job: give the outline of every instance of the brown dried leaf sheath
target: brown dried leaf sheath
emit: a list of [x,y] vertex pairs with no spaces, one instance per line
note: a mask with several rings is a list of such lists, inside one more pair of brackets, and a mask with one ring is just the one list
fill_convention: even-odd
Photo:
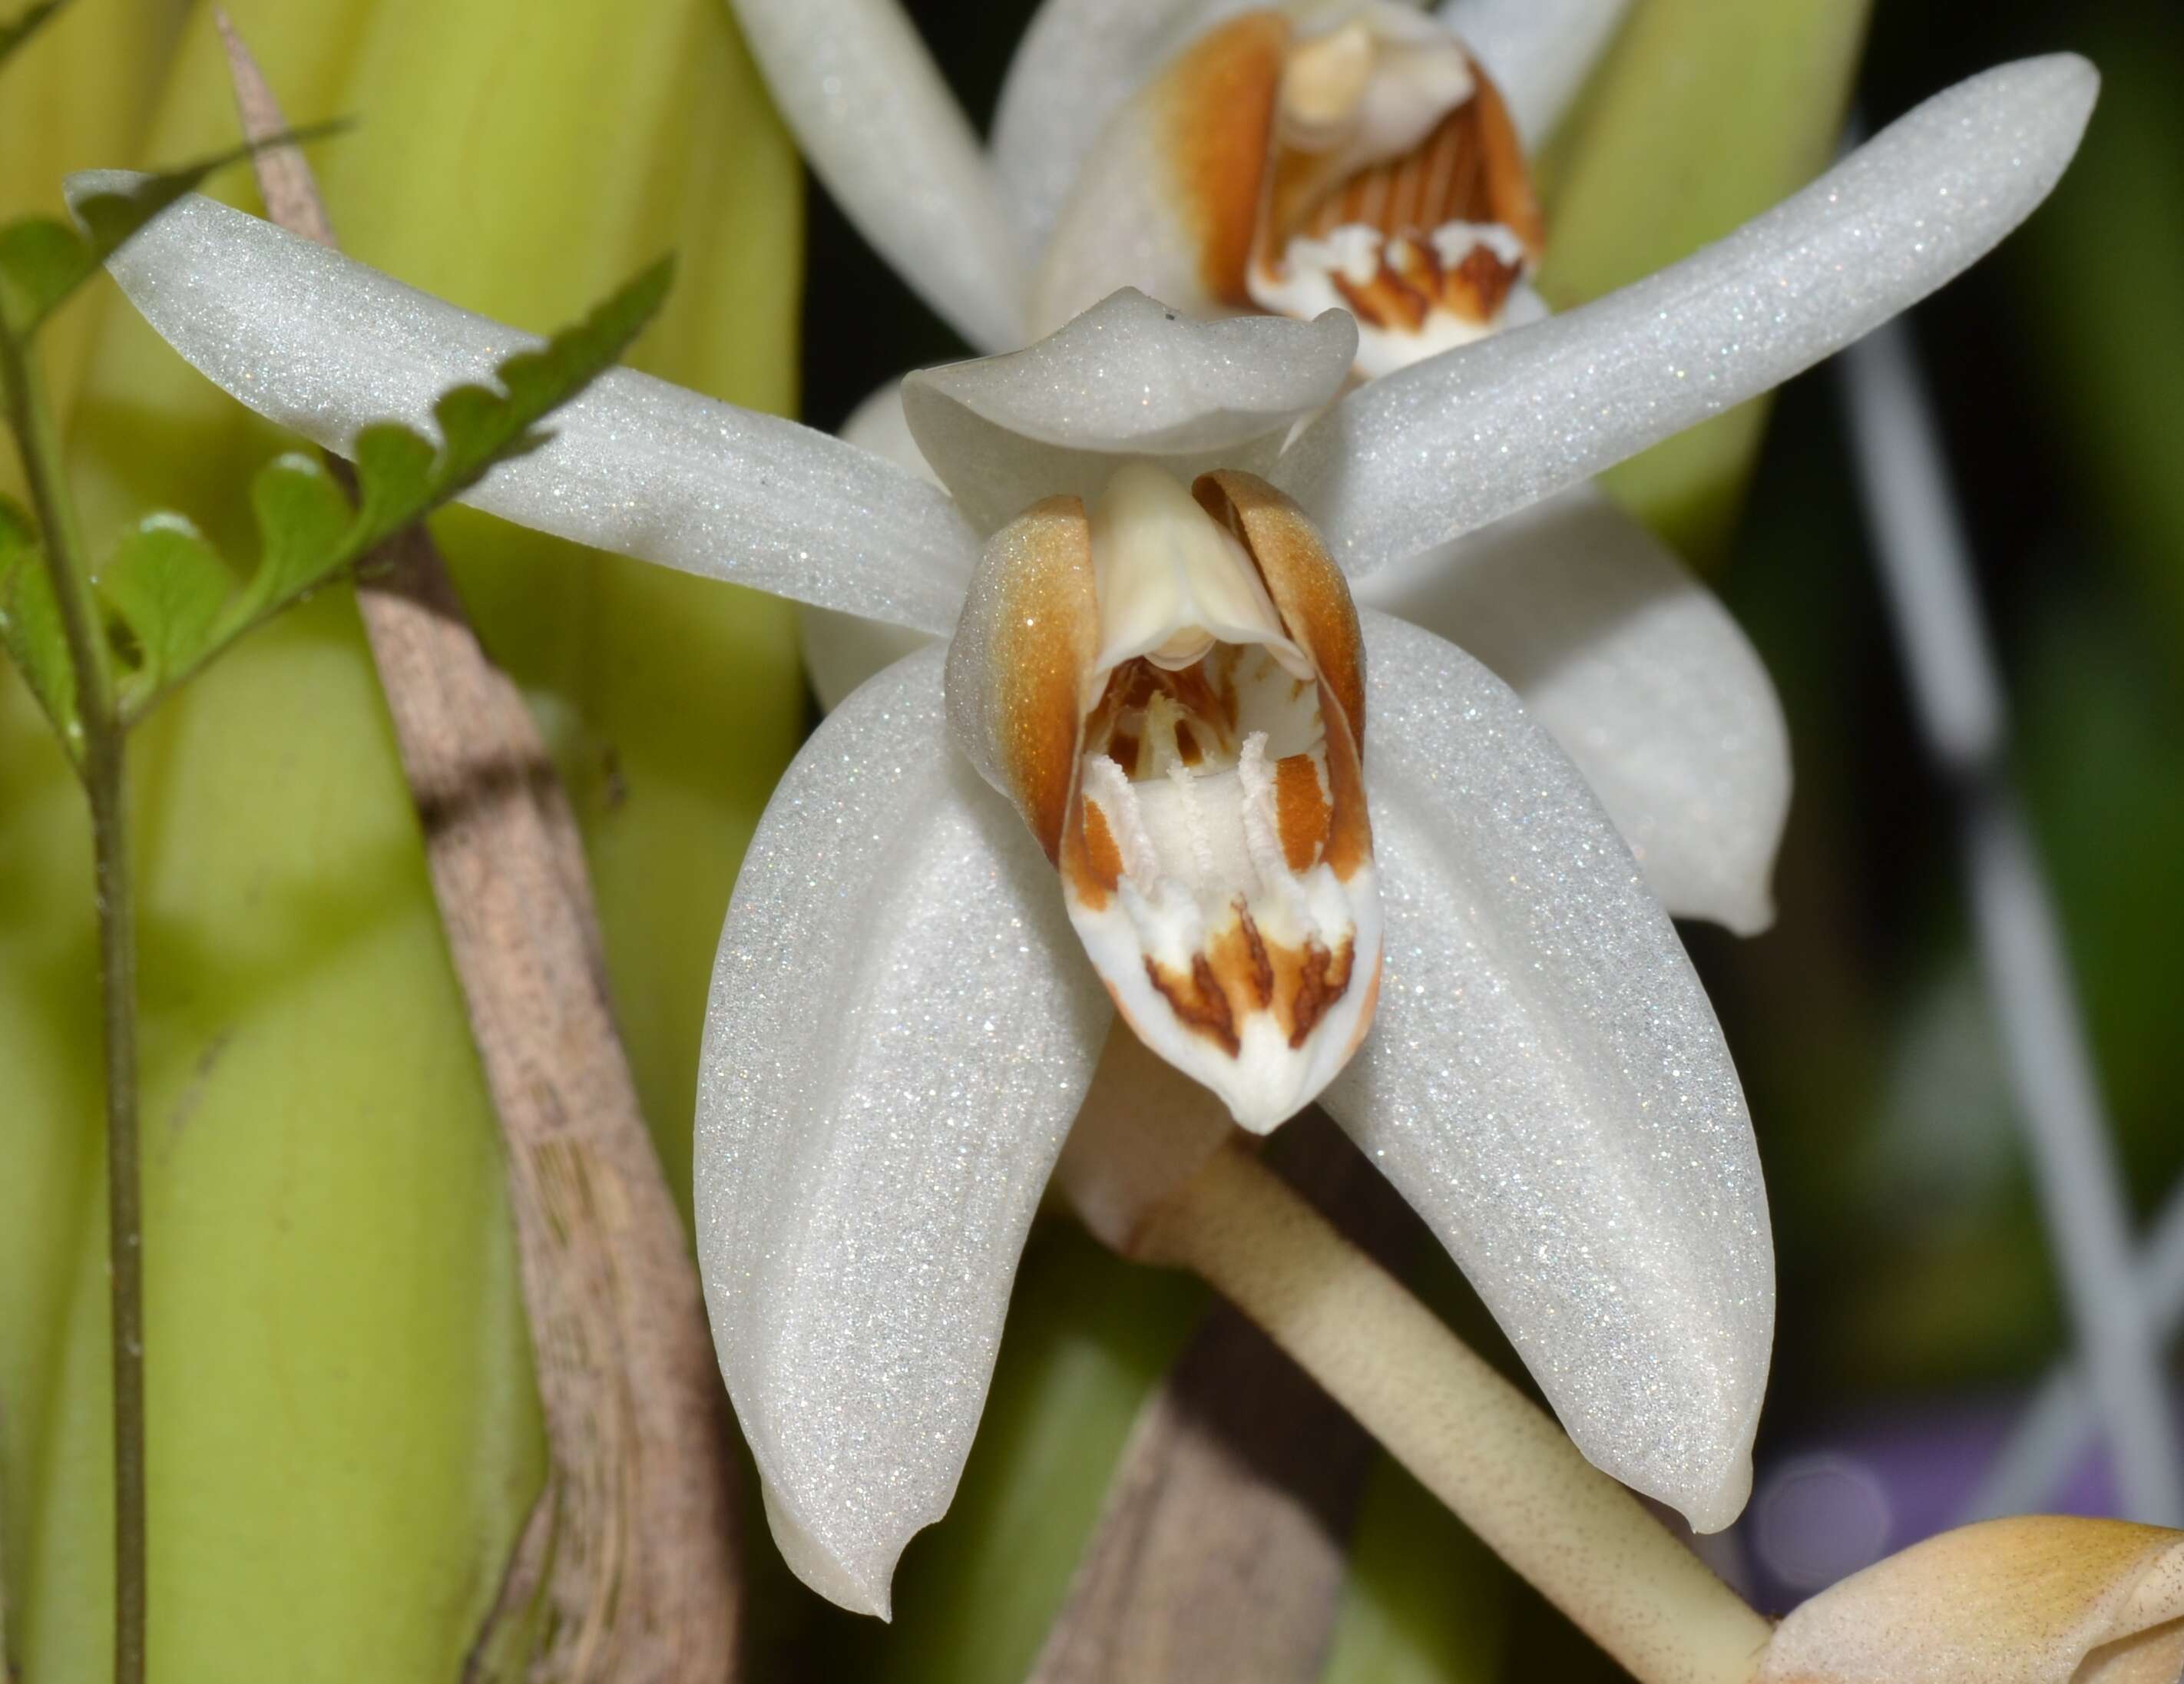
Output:
[[[1142,1408],[1109,1490],[1106,1508],[1028,1684],[1312,1684],[1323,1670],[1346,1574],[1349,1534],[1371,1456],[1371,1441],[1351,1419],[1239,1312],[1225,1305],[1211,1313],[1178,1363]],[[1388,1212],[1393,1191],[1316,1112],[1290,1125],[1299,1135],[1287,1171],[1351,1233],[1384,1233],[1404,1224]]]
[[[358,600],[422,825],[430,875],[506,1149],[510,1194],[549,1450],[549,1474],[467,1671],[483,1676],[508,1624],[543,1615],[527,1675],[537,1684],[717,1684],[735,1676],[740,1591],[731,1430],[685,1235],[651,1146],[611,1014],[584,860],[571,810],[521,694],[479,647],[438,552],[421,526],[389,543]],[[307,164],[291,149],[258,154],[259,181],[272,220],[331,246],[333,236]],[[255,140],[286,126],[248,52],[221,17],[244,129]]]

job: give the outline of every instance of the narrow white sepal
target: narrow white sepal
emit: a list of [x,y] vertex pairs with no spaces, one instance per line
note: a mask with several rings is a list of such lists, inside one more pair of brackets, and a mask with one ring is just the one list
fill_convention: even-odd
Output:
[[911,1536],[948,1508],[981,1413],[1022,1239],[1100,1053],[1112,1012],[1072,935],[1048,865],[1017,816],[980,781],[946,735],[939,649],[911,656],[861,689],[819,727],[777,789],[744,862],[724,932],[707,1012],[694,1163],[698,1248],[717,1355],[790,1564],[814,1589],[860,1611],[885,1611],[894,1562]]
[[1797,195],[1697,254],[1585,307],[1421,362],[1350,393],[1301,434],[1272,475],[1317,521],[1336,559],[1355,578],[1466,533],[1780,383],[1932,292],[1992,248],[2047,196],[2075,151],[2098,92],[2098,75],[2081,58],[2064,53],[2009,64],[1970,79],[1917,108]]
[[1022,341],[1023,265],[989,164],[967,121],[898,0],[733,0],[735,13],[777,103],[817,174],[868,240],[926,301],[982,351],[1008,349]]
[[1773,1256],[1752,1121],[1713,1012],[1669,921],[1578,772],[1493,674],[1434,634],[1368,610],[1369,789],[1384,927],[1384,968],[1374,1030],[1322,1101],[1432,1227],[1496,1315],[1581,1451],[1600,1467],[1712,1531],[1732,1521],[1749,1495],[1751,1447],[1768,1371],[1774,1321]]
[[[530,527],[699,574],[938,633],[952,627],[978,545],[950,500],[938,488],[871,454],[788,421],[750,411],[627,369],[616,369],[547,421],[549,444],[497,467],[460,500]],[[462,309],[258,218],[193,194],[164,213],[108,261],[131,303],[184,358],[257,413],[327,448],[344,452],[363,426],[391,418],[437,434],[431,403],[458,382],[489,382],[499,361],[542,343],[535,337]],[[142,178],[98,170],[69,179],[73,202]]]
[[[800,644],[808,677],[822,711],[831,711],[869,678],[931,641],[929,634],[914,628],[842,611],[799,605]],[[937,487],[940,484],[910,433],[901,407],[901,382],[891,379],[861,403],[838,430],[839,438],[896,464]]]
[[1376,572],[1357,586],[1356,600],[1427,627],[1464,648],[1516,690],[1529,714],[1576,762],[1672,915],[1713,920],[1741,934],[1758,934],[1773,921],[1771,878],[1791,793],[1788,730],[1770,678],[1744,633],[1718,599],[1652,534],[1590,486],[1562,493],[1442,549]]
[[1529,152],[1550,137],[1616,31],[1628,8],[1628,0],[1444,0],[1438,14],[1482,63],[1500,91]]
[[1123,460],[1157,458],[1183,481],[1215,466],[1261,471],[1269,466],[1293,423],[1324,404],[1343,387],[1357,349],[1355,320],[1334,309],[1308,323],[1259,315],[1199,321],[1127,287],[1112,294],[1046,337],[1019,352],[918,371],[904,381],[904,405],[912,437],[973,525],[983,533],[996,530],[1040,498],[1067,493],[1093,499]]

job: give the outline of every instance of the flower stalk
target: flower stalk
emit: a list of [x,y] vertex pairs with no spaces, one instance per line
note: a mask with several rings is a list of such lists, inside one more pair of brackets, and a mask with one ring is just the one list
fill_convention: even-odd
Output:
[[75,693],[75,730],[66,745],[86,790],[92,823],[105,1103],[113,1433],[115,1684],[141,1684],[145,1674],[148,1592],[144,1360],[136,993],[136,950],[125,783],[125,726],[49,404],[24,338],[11,322],[0,321],[0,376],[9,426],[42,535],[42,556],[61,618]]
[[1192,1269],[1240,1308],[1468,1526],[1643,1684],[1738,1684],[1752,1676],[1770,1627],[1619,1485],[1589,1464],[1556,1425],[1254,1155],[1232,1146],[1220,1151],[1143,1228],[1140,1256]]

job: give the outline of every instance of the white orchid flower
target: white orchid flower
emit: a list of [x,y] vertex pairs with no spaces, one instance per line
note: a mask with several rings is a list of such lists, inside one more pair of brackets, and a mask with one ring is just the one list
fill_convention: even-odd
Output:
[[[820,173],[866,233],[917,289],[984,350],[1006,349],[1127,285],[1201,315],[1262,309],[1306,320],[1340,305],[1360,321],[1359,376],[1381,375],[1546,312],[1527,282],[1542,239],[1523,147],[1548,131],[1620,19],[1624,0],[1455,0],[1437,15],[1388,0],[1313,0],[1250,8],[1234,0],[1047,0],[1021,42],[983,156],[915,36],[888,0],[735,0],[773,89]],[[1581,767],[1669,911],[1752,934],[1772,922],[1771,877],[1792,784],[1786,731],[1769,676],[1733,618],[1669,549],[1588,487],[1576,486],[1513,521],[1357,579],[1357,599],[1438,631],[1497,672]],[[923,639],[847,613],[805,611],[805,664],[827,706]],[[859,410],[842,435],[927,472],[889,386]]]
[[[1585,1455],[1710,1529],[1741,1507],[1772,1334],[1772,1253],[1750,1120],[1717,1024],[1668,919],[1582,778],[1502,683],[1432,633],[1350,605],[1341,582],[1457,538],[1790,376],[1945,282],[1993,244],[2046,195],[2075,147],[2096,85],[2082,60],[2058,56],[1987,72],[1919,108],[1808,189],[1720,243],[1620,293],[1349,393],[1349,319],[1195,321],[1123,293],[1024,352],[912,376],[909,423],[952,493],[841,440],[621,371],[555,416],[554,439],[468,493],[476,506],[581,542],[947,636],[870,682],[823,723],[783,780],[745,861],[716,972],[698,1124],[699,1240],[718,1351],[784,1553],[805,1581],[848,1606],[883,1613],[900,1549],[948,1507],[981,1410],[1020,1246],[1119,1004],[1148,1043],[1262,1127],[1307,1099],[1358,1045],[1322,1101],[1429,1222],[1483,1295]],[[426,427],[433,395],[534,342],[238,211],[189,198],[112,259],[127,296],[181,354],[254,410],[333,449],[390,414]]]

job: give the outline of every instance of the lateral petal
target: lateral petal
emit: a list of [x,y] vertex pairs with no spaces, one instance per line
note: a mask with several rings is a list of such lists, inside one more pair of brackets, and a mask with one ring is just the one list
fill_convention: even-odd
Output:
[[1353,392],[1311,426],[1284,454],[1272,477],[1312,514],[1353,579],[1437,545],[1577,482],[1799,372],[1932,292],[1992,248],[2046,197],[2075,150],[2098,87],[2093,68],[2075,55],[2060,54],[2011,64],[1971,78],[1915,109],[1802,192],[1694,256],[1586,306],[1420,362]]
[[1582,486],[1557,494],[1441,549],[1373,573],[1357,588],[1357,600],[1430,629],[1459,644],[1515,689],[1528,712],[1575,761],[1638,861],[1650,886],[1674,916],[1711,919],[1741,934],[1756,934],[1772,923],[1771,877],[1792,787],[1787,729],[1772,683],[1755,650],[1719,599],[1656,538],[1594,488]]
[[1744,1504],[1774,1327],[1773,1259],[1765,1199],[1748,1111],[1713,1013],[1671,924],[1580,775],[1498,678],[1431,633],[1368,611],[1372,812],[1384,909],[1384,971],[1374,1032],[1322,1101],[1433,1228],[1493,1312],[1583,1453],[1611,1475],[1680,1510],[1703,1531],[1727,1525]]
[[1440,18],[1460,36],[1495,79],[1528,148],[1536,148],[1551,135],[1628,10],[1628,0],[1445,0],[1438,8]]
[[1346,312],[1331,309],[1309,323],[1260,315],[1201,321],[1128,287],[1106,298],[1054,333],[1019,352],[916,371],[903,382],[903,406],[916,443],[976,528],[990,533],[1045,495],[1095,496],[1123,460],[1155,458],[1185,481],[1212,467],[1263,468],[1271,463],[1292,424],[1331,400],[1346,379],[1356,348],[1356,326]]
[[981,351],[1003,350],[1022,342],[1024,270],[993,176],[974,134],[911,21],[894,0],[733,0],[733,8],[777,104],[816,173],[866,238],[923,298]]
[[[549,444],[497,467],[460,500],[524,525],[680,569],[939,633],[953,625],[978,544],[944,492],[893,464],[797,423],[741,409],[631,370],[616,369],[549,420]],[[451,384],[489,381],[499,361],[542,343],[535,337],[468,312],[269,223],[200,196],[189,196],[151,223],[108,263],[131,301],[184,358],[257,413],[327,448],[345,451],[361,427],[392,417],[434,433],[431,403]],[[136,179],[115,172],[83,172],[67,183],[75,200]]]
[[948,1508],[982,1409],[1022,1241],[1102,1047],[1112,1011],[1077,950],[1045,864],[1020,822],[950,745],[944,718],[940,650],[914,655],[865,687],[822,723],[780,784],[746,857],[724,932],[708,1011],[695,1147],[698,1249],[722,1370],[766,1486],[768,1514],[786,1559],[806,1583],[845,1607],[885,1615],[894,1561],[911,1536]]

